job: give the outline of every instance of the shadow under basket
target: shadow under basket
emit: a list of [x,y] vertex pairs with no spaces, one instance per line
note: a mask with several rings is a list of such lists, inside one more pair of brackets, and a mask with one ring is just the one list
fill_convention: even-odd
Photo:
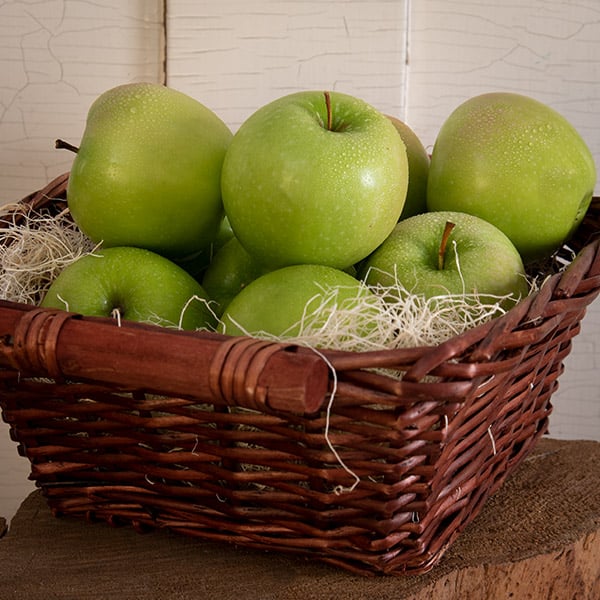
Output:
[[[162,527],[181,534],[317,559],[359,574],[420,574],[429,570],[547,430],[553,392],[586,309],[600,292],[599,199],[595,198],[578,232],[559,253],[570,266],[548,274],[543,286],[504,315],[434,347],[367,352],[317,352],[293,345],[201,332],[186,332],[80,315],[4,301],[0,302],[0,406],[21,454],[31,461],[31,477],[42,490],[53,513],[133,526],[140,531]],[[58,213],[64,208],[67,173],[25,199],[3,221],[17,221],[28,207]]]

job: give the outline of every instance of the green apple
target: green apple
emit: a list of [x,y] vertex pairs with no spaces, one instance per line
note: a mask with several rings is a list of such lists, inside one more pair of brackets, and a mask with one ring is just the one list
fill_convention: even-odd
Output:
[[220,180],[222,164],[232,133],[216,114],[188,95],[167,87],[150,83],[133,83],[115,87],[101,94],[89,109],[84,133],[73,163],[67,189],[68,206],[78,227],[95,242],[103,242],[104,247],[131,246],[146,248],[171,258],[188,256],[208,246],[217,235],[223,212],[220,188]]
[[40,306],[64,309],[88,316],[113,316],[117,310],[121,319],[152,323],[159,325],[193,330],[209,328],[214,328],[216,320],[210,308],[207,294],[198,282],[181,268],[168,259],[148,250],[132,247],[112,247],[82,257],[65,268],[52,283]]
[[[321,265],[292,265],[269,272],[257,278],[241,290],[231,301],[223,313],[219,327],[220,331],[229,335],[260,334],[266,333],[277,338],[293,337],[299,333],[302,319],[318,311],[328,294],[335,290],[337,306],[349,306],[368,297],[374,296],[366,286],[350,275],[332,267]],[[314,324],[326,323],[328,312],[324,312],[315,319]]]
[[214,251],[216,251],[222,247],[227,242],[234,237],[233,231],[230,224],[229,220],[226,214],[224,214],[219,227],[216,238],[213,244]]
[[282,97],[260,108],[245,121],[236,133],[226,153],[222,175],[222,191],[225,210],[235,234],[246,250],[261,262],[274,268],[294,264],[321,264],[343,269],[359,261],[375,249],[392,230],[402,211],[408,183],[408,163],[404,144],[388,118],[361,99],[335,92],[304,91]]
[[452,112],[440,129],[432,153],[428,182],[428,209],[460,211],[476,215],[496,225],[513,241],[526,263],[549,256],[571,235],[581,221],[590,203],[596,180],[596,170],[591,152],[580,135],[566,119],[552,108],[532,98],[518,94],[498,92],[480,95],[467,100]]
[[529,287],[520,255],[508,237],[493,225],[475,216],[449,211],[440,211],[416,215],[400,222],[386,240],[363,264],[359,275],[368,285],[392,288],[399,283],[409,292],[430,298],[447,295],[478,295],[480,301],[493,303],[500,301],[503,306],[509,307],[528,294]]
[[213,259],[207,268],[202,279],[202,285],[211,298],[217,303],[216,314],[221,315],[228,304],[242,289],[259,276],[265,274],[269,269],[257,262],[255,258],[248,253],[235,237],[231,237],[216,253]]
[[388,117],[399,133],[405,145],[407,153],[409,177],[405,203],[399,220],[402,220],[414,215],[426,212],[427,208],[427,181],[430,162],[430,158],[428,153],[420,139],[412,129],[403,121],[395,117],[387,115]]
[[221,247],[233,237],[233,233],[226,215],[224,215],[221,221],[215,240],[208,246],[189,256],[173,259],[177,264],[183,268],[197,280],[201,280],[208,267]]

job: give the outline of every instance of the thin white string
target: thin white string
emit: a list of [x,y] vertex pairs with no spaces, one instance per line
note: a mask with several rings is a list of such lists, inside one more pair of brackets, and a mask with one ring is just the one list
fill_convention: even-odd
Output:
[[212,303],[206,299],[194,294],[188,299],[181,310],[177,327],[179,330],[183,329],[183,322],[185,314],[187,310],[194,301],[198,301],[205,305],[207,309],[213,316],[217,320],[218,318],[210,305]]
[[350,475],[354,478],[354,482],[350,487],[339,485],[334,489],[334,493],[338,495],[345,492],[352,492],[360,482],[359,476],[347,466],[336,449],[331,441],[329,433],[330,429],[331,413],[337,391],[337,373],[335,368],[326,356],[314,348],[310,348],[325,362],[332,374],[332,389],[326,410],[326,420],[324,434],[326,442],[329,448],[342,468]]
[[491,430],[491,425],[487,430],[489,436],[491,440],[492,446],[493,455],[496,456],[497,452],[495,441],[493,434]]
[[119,309],[120,308],[114,308],[111,312],[111,317],[115,319],[117,322],[117,326],[120,327],[122,326],[121,319],[121,313]]
[[68,312],[69,312],[69,303],[59,294],[57,294],[57,299],[64,304],[65,308],[63,309]]

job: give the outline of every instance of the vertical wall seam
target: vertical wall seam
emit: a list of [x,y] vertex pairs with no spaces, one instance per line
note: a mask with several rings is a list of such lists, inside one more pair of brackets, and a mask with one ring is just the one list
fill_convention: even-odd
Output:
[[168,27],[167,23],[168,11],[168,0],[163,0],[162,13],[162,51],[163,55],[162,59],[162,81],[163,85],[168,85],[168,64],[167,60],[168,56]]
[[408,111],[410,76],[410,52],[411,30],[411,0],[405,0],[405,13],[404,58],[404,63],[402,87],[402,120],[406,123],[408,123]]

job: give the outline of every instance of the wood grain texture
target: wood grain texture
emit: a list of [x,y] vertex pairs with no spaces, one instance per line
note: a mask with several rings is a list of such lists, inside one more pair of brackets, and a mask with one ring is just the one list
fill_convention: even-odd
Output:
[[0,151],[0,205],[19,199],[69,168],[73,156],[54,149],[54,139],[61,137],[77,145],[83,132],[87,110],[97,95],[113,85],[136,80],[163,81],[163,33],[162,2],[158,0],[123,2],[111,0],[100,3],[53,1],[39,2],[5,2],[0,4]]
[[0,419],[0,513],[8,522],[12,518],[24,498],[35,489],[34,483],[28,479],[31,468],[29,461],[25,458],[18,456],[17,445],[9,436],[9,426]]
[[193,96],[217,112],[232,129],[236,130],[244,119],[268,101],[295,91],[307,89],[328,89],[357,95],[390,114],[402,116],[404,111],[406,43],[406,0],[339,0],[319,1],[289,0],[282,2],[267,0],[231,0],[221,3],[209,1],[179,0],[169,3],[167,14],[167,80],[170,85]]
[[407,119],[427,144],[432,144],[443,121],[458,104],[475,94],[499,90],[520,92],[534,97],[548,104],[568,118],[588,143],[598,165],[600,160],[600,63],[597,58],[600,51],[600,4],[595,0],[583,0],[575,4],[564,0],[530,0],[526,2],[504,4],[489,0],[474,2],[466,0],[426,0],[412,3],[410,38],[410,82]]

